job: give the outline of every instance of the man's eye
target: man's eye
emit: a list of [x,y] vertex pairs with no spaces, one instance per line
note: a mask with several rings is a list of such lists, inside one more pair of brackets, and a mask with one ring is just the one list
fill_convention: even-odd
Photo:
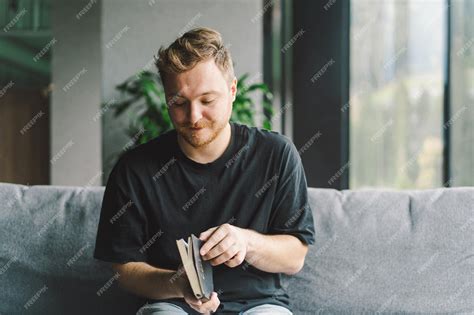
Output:
[[178,107],[184,105],[184,102],[170,102],[169,104],[170,106],[174,106]]
[[205,104],[209,104],[215,101],[213,100],[206,100],[201,103]]

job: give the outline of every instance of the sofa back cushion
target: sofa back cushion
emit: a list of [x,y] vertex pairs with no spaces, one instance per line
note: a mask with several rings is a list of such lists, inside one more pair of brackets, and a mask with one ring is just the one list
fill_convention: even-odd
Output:
[[292,299],[292,306],[296,314],[372,313],[379,312],[424,313],[474,313],[474,188],[456,188],[415,191],[370,190],[348,191],[309,188],[310,202],[315,220],[316,243],[311,246],[302,271],[293,277],[285,277],[285,285]]
[[134,314],[142,301],[118,288],[117,277],[106,264],[92,258],[104,187],[89,187],[25,186],[1,183],[0,188],[0,305],[0,314]]
[[[393,191],[377,190],[343,191],[309,188],[310,204],[313,212],[316,234],[316,243],[310,247],[303,270],[294,276],[285,276],[283,284],[289,293],[295,314],[383,312],[456,313],[474,311],[474,211],[474,188],[458,188],[417,191]],[[29,186],[0,183],[0,314],[22,314],[27,311],[33,314],[132,314],[145,302],[119,289],[116,276],[106,264],[92,258],[104,187],[89,187]]]

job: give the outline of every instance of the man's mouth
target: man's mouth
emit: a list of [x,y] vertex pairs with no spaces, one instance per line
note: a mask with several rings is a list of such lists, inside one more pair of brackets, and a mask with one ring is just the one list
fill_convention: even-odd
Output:
[[189,127],[189,129],[194,130],[199,130],[205,128],[203,127]]

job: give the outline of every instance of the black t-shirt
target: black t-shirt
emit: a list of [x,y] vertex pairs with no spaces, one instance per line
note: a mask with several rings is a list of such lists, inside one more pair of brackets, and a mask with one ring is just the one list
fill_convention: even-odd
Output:
[[[219,158],[210,163],[202,164],[188,158],[178,145],[176,130],[172,130],[123,154],[112,170],[105,189],[96,242],[94,257],[104,261],[120,263],[131,262],[144,262],[157,267],[176,270],[181,265],[176,240],[193,234],[198,235],[209,228],[227,223],[243,228],[251,229],[264,234],[292,234],[306,244],[314,244],[314,223],[307,195],[307,183],[299,154],[290,139],[276,132],[231,122],[231,137],[230,144]],[[254,306],[267,303],[280,305],[289,308],[289,298],[281,284],[281,274],[261,271],[245,262],[231,269],[224,264],[213,267],[214,287],[220,299],[219,313],[237,313]],[[197,314],[181,299],[169,299],[165,301],[179,305],[192,314]]]

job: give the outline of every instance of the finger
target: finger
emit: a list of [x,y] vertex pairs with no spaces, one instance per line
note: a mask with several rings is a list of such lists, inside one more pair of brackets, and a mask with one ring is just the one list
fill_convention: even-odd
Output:
[[238,250],[236,243],[227,250],[217,257],[211,260],[211,265],[215,266],[223,263],[229,260],[237,254]]
[[203,304],[202,301],[196,298],[192,297],[186,297],[184,298],[186,302],[192,306],[200,307]]
[[245,257],[244,256],[243,252],[238,252],[236,255],[224,263],[227,265],[227,266],[232,268],[235,267],[239,266],[244,260]]
[[227,251],[234,245],[235,245],[235,240],[232,239],[228,234],[224,239],[223,239],[215,246],[208,251],[206,255],[202,256],[205,260],[209,260],[217,257],[223,254]]
[[202,303],[201,301],[196,302],[196,303],[188,301],[187,303],[191,306],[194,307],[199,307],[197,308],[201,307]]
[[212,309],[214,313],[215,311],[220,304],[220,302],[218,298],[217,297],[217,292],[212,292],[210,298],[207,302],[204,302],[200,305],[191,305],[191,307],[200,313],[203,313],[208,314]]
[[212,292],[209,300],[203,304],[200,308],[202,310],[206,310],[210,311],[215,312],[220,304],[220,302],[219,300],[216,292]]
[[191,308],[198,312],[200,314],[206,314],[204,310],[201,309],[201,307],[192,306],[191,304]]
[[222,240],[227,234],[227,230],[225,226],[221,225],[220,227],[216,229],[210,237],[202,246],[200,250],[200,254],[204,256],[207,252]]
[[205,241],[207,240],[210,235],[212,235],[212,233],[219,227],[213,227],[209,229],[201,233],[200,232],[199,238],[200,240]]

